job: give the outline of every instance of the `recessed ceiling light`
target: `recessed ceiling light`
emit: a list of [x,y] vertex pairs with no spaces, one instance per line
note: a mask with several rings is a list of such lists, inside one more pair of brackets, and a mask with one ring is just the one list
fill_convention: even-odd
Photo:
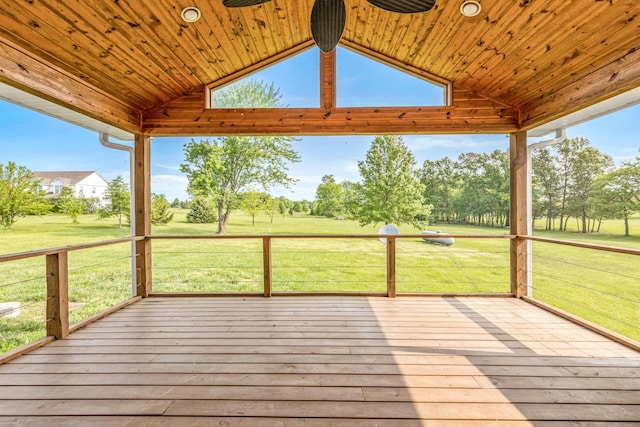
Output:
[[460,9],[461,13],[465,16],[470,17],[476,16],[481,10],[481,4],[476,1],[465,1],[461,4]]
[[182,10],[181,15],[182,19],[186,22],[195,22],[199,20],[201,16],[201,14],[200,10],[196,7],[187,7]]

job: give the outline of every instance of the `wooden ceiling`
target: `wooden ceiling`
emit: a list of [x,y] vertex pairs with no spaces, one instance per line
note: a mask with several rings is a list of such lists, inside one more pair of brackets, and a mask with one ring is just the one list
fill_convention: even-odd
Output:
[[[636,87],[640,87],[640,2],[636,0],[481,0],[482,12],[474,18],[464,17],[460,12],[461,1],[439,0],[431,12],[409,15],[393,13],[374,7],[365,0],[347,0],[347,25],[340,45],[420,76],[449,84],[451,99],[447,107],[339,109],[332,103],[334,76],[331,54],[323,58],[322,86],[326,92],[320,109],[258,110],[206,110],[206,90],[229,82],[312,47],[309,21],[313,0],[273,0],[260,6],[228,9],[217,0],[0,0],[0,81],[131,132],[159,135],[208,135],[236,133],[296,134],[509,132],[534,127]],[[179,12],[188,5],[200,8],[203,17],[195,23],[182,22]]]

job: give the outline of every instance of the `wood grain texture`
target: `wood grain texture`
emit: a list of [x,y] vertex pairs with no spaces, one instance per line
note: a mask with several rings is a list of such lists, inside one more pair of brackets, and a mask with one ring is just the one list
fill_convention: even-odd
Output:
[[67,340],[57,341],[0,365],[0,424],[36,425],[44,419],[61,424],[134,425],[327,426],[520,426],[618,425],[640,421],[640,353],[515,298],[350,298],[328,297],[304,298],[169,298],[149,297],[75,332]]
[[314,0],[273,0],[253,7],[225,8],[221,1],[197,2],[203,17],[193,24],[182,21],[180,12],[185,5],[167,1],[55,0],[22,1],[0,0],[0,81],[133,133],[140,132],[141,118],[148,117],[144,132],[156,135],[201,135],[268,133],[283,135],[323,135],[391,133],[508,133],[533,127],[640,86],[640,32],[638,28],[640,2],[633,0],[572,2],[564,0],[511,1],[497,0],[482,5],[481,13],[471,18],[461,15],[459,2],[439,1],[430,12],[410,14],[392,13],[372,5],[366,0],[348,0],[346,24],[341,46],[446,88],[445,106],[456,106],[456,91],[469,91],[501,107],[491,114],[479,107],[449,110],[445,121],[440,115],[401,121],[386,119],[372,109],[353,116],[337,113],[328,120],[322,116],[331,100],[331,91],[322,92],[323,102],[316,115],[295,111],[292,116],[277,112],[267,123],[238,110],[223,118],[199,114],[181,100],[200,94],[199,110],[205,107],[203,89],[219,88],[313,47],[309,21]]

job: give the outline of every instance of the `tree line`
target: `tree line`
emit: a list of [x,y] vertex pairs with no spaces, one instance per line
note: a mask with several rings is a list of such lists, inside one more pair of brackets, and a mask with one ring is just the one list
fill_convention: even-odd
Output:
[[552,147],[536,150],[533,155],[533,217],[545,219],[545,229],[566,231],[570,218],[576,219],[581,233],[598,232],[604,219],[623,219],[625,227],[625,236],[630,235],[629,218],[640,210],[640,157],[622,163],[616,167],[611,157],[591,146],[589,141],[583,138],[567,139]]
[[[623,219],[625,226],[625,235],[629,235],[629,218],[640,210],[640,157],[615,167],[611,157],[591,146],[587,138],[566,139],[556,146],[534,151],[532,158],[532,195],[533,219],[545,219],[545,230],[566,231],[569,220],[575,218],[582,233],[599,231],[603,219]],[[413,169],[409,158],[402,167],[386,168],[379,167],[376,173],[379,180],[387,180],[372,186],[388,195],[389,203],[385,209],[394,209],[396,204],[391,202],[395,189],[390,188],[402,181],[398,180],[403,173],[412,174],[419,184],[411,184],[408,179],[403,185],[406,191],[412,186],[422,192],[422,199],[413,199],[416,208],[411,212],[418,220],[428,211],[428,221],[504,227],[509,225],[510,194],[509,155],[507,151],[497,150],[490,153],[462,153],[455,161],[447,157],[437,160],[425,160],[421,168]],[[338,183],[332,175],[325,175],[317,188],[312,214],[330,217],[343,216],[362,220],[362,210],[365,200],[371,200],[365,188],[371,187],[366,183],[372,179],[359,163],[363,183],[347,181]],[[397,139],[396,143],[402,145],[402,141]]]

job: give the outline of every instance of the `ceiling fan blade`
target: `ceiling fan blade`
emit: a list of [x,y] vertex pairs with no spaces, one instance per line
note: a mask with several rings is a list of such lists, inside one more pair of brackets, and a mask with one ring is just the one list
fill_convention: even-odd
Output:
[[368,0],[368,2],[378,7],[392,12],[405,13],[413,13],[424,12],[430,10],[434,7],[436,0]]
[[258,5],[269,1],[271,0],[223,0],[223,5],[230,8],[241,7]]
[[311,32],[314,40],[321,51],[327,53],[334,50],[342,36],[346,23],[346,8],[343,0],[315,0],[311,16]]

